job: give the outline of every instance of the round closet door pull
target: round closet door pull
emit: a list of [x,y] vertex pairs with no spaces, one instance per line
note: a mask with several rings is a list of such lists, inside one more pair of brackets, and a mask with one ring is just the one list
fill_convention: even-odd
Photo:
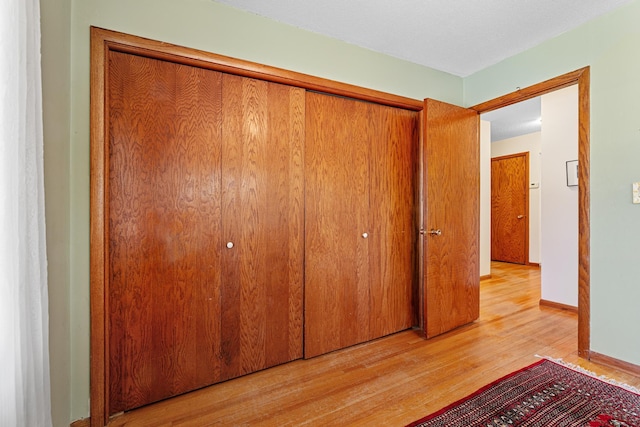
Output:
[[226,245],[227,248],[229,249],[233,248],[234,245],[233,242],[228,242]]
[[362,237],[366,239],[367,237],[368,239],[368,232],[367,234],[366,232],[362,234]]

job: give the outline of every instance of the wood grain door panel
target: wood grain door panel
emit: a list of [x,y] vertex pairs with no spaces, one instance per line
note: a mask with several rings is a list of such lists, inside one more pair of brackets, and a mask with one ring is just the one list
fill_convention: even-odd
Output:
[[372,339],[409,328],[413,325],[412,294],[414,288],[416,261],[415,255],[416,239],[416,192],[417,180],[419,115],[415,112],[389,107],[376,106],[375,110],[376,138],[371,145],[370,178],[370,218],[371,228],[370,245],[371,292],[370,331]]
[[123,53],[110,52],[108,117],[109,127],[108,235],[109,275],[107,279],[109,414],[127,410],[247,373],[302,357],[302,312],[304,237],[303,156],[305,99],[304,90]]
[[223,378],[231,378],[302,357],[302,320],[304,220],[303,171],[304,115],[305,107],[304,90],[282,85],[224,74],[222,101],[223,105],[222,147],[223,169],[222,208],[224,248],[222,287],[223,326],[221,352]]
[[305,153],[305,204],[306,208],[305,221],[305,357],[311,357],[368,340],[369,335],[369,240],[363,237],[363,233],[371,233],[369,226],[369,127],[372,123],[369,104],[343,98],[308,92],[307,97],[307,133]]
[[491,164],[491,260],[522,264],[526,264],[528,260],[528,217],[529,203],[528,198],[529,152],[493,158]]
[[220,338],[220,323],[214,321],[220,309],[218,290],[220,282],[220,125],[220,73],[121,53],[111,52],[109,60],[109,124],[108,245],[110,277],[108,281],[109,335],[109,388],[110,412],[115,413],[209,384],[219,379],[220,363],[213,350]]
[[415,184],[418,114],[391,107],[314,93],[307,93],[306,191],[305,326],[305,357],[311,357],[412,327],[412,287],[414,282],[415,212]]
[[424,111],[423,149],[423,188],[424,196],[423,217],[425,233],[423,237],[424,269],[423,288],[422,327],[427,339],[476,320],[479,314],[479,118],[475,111],[432,100],[426,99]]

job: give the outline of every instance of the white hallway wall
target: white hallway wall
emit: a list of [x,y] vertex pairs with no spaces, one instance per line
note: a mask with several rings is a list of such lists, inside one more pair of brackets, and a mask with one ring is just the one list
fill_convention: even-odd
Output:
[[[578,99],[577,86],[572,86],[542,96],[542,131],[490,143],[490,158],[529,151],[529,183],[539,183],[539,188],[529,188],[530,201],[529,262],[542,264],[541,296],[543,300],[577,307],[578,281],[578,202],[577,187],[568,187],[566,183],[566,161],[577,159],[578,143]],[[490,261],[490,198],[490,160],[484,155],[490,135],[490,123],[481,121],[481,253],[481,276],[489,274],[482,269]],[[484,186],[489,184],[489,192]],[[483,214],[488,209],[489,215]]]
[[482,277],[491,275],[491,123],[481,119],[480,126],[480,276]]
[[542,96],[542,129],[541,136],[542,163],[541,204],[542,208],[541,225],[542,234],[541,243],[542,256],[541,287],[541,299],[577,307],[578,301],[578,187],[567,187],[566,161],[578,159],[578,86],[572,86]]

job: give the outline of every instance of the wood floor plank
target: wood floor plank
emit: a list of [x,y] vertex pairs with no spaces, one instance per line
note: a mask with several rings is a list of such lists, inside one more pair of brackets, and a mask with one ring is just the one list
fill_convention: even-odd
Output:
[[307,360],[299,360],[229,381],[120,415],[110,422],[109,426],[286,426],[405,425],[471,393],[488,383],[538,360],[537,355],[557,358],[639,388],[640,378],[625,372],[586,361],[577,356],[577,315],[569,311],[539,306],[540,292],[540,268],[493,262],[491,278],[481,282],[481,312],[478,321],[425,342],[415,331],[409,330],[377,340]]

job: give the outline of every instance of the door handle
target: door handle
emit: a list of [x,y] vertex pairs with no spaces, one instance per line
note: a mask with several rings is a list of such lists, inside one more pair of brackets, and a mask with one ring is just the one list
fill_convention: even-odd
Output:
[[443,232],[439,229],[431,229],[428,233],[428,234],[436,236],[440,236],[442,233]]
[[518,214],[517,219],[521,219],[524,218],[524,215],[519,215]]

